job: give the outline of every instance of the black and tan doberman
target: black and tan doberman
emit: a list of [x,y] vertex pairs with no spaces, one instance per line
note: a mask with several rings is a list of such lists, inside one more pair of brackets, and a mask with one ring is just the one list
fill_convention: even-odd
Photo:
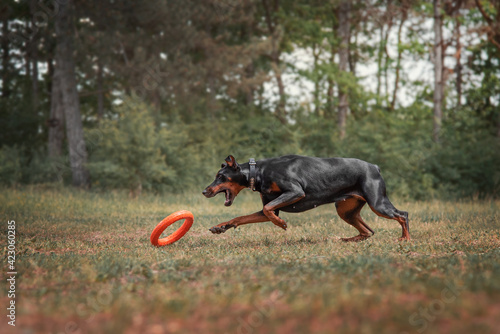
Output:
[[238,217],[212,227],[210,231],[218,234],[245,224],[269,221],[286,230],[288,224],[279,217],[279,212],[302,212],[327,203],[335,203],[337,212],[341,218],[359,231],[359,235],[349,238],[343,238],[344,241],[360,241],[368,238],[375,233],[361,218],[360,211],[366,202],[378,216],[398,221],[402,227],[402,236],[399,240],[410,240],[408,213],[395,208],[386,195],[386,187],[378,166],[358,159],[346,158],[321,158],[292,155],[256,161],[252,159],[246,163],[238,164],[233,156],[228,156],[218,172],[214,181],[202,193],[208,198],[225,192],[225,205],[230,206],[236,196],[242,189],[249,188],[261,194],[263,210],[250,215]]

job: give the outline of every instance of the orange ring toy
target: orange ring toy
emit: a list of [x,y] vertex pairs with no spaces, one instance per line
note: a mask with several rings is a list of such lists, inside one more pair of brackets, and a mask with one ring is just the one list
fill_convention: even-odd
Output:
[[[193,214],[189,211],[185,210],[181,210],[174,213],[163,219],[155,228],[150,236],[150,240],[153,245],[157,247],[163,246],[174,243],[183,237],[191,227],[193,223],[194,218]],[[159,238],[165,229],[172,224],[177,221],[185,218],[185,221],[181,227],[173,233],[167,237],[160,239]]]

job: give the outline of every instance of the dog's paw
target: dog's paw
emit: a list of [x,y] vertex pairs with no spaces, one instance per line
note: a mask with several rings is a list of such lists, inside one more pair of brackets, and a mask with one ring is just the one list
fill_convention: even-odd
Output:
[[218,234],[223,233],[226,231],[224,228],[215,226],[211,228],[208,230],[214,234]]
[[287,223],[283,220],[279,219],[281,220],[272,221],[275,225],[281,228],[286,231],[288,226],[287,227]]
[[236,226],[231,225],[227,224],[229,225],[215,226],[213,227],[208,230],[214,234],[220,234],[225,232],[229,229]]

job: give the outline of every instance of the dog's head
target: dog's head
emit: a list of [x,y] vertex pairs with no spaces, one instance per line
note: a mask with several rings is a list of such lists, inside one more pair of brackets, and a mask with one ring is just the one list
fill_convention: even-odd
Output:
[[221,165],[221,168],[216,175],[215,180],[201,193],[208,198],[213,197],[218,194],[224,192],[226,199],[224,205],[229,206],[232,204],[234,199],[242,189],[246,188],[247,178],[241,171],[240,167],[233,156],[231,155],[225,159],[226,162]]

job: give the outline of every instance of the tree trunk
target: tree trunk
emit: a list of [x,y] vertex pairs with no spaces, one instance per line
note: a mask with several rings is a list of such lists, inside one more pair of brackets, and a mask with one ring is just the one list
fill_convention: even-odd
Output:
[[392,18],[390,18],[388,24],[387,30],[384,32],[383,26],[382,24],[380,36],[381,40],[378,52],[377,66],[378,64],[377,79],[377,89],[376,94],[377,104],[379,105],[381,104],[382,86],[382,74],[384,74],[385,97],[384,99],[387,103],[388,86],[387,73],[388,63],[389,57],[387,49],[388,39],[392,28],[393,22]]
[[279,39],[277,27],[277,23],[275,20],[274,15],[279,11],[279,0],[275,0],[272,10],[267,0],[262,0],[263,7],[265,12],[265,17],[267,26],[271,41],[271,65],[277,82],[279,94],[279,101],[275,109],[275,114],[282,124],[286,124],[286,115],[285,111],[286,99],[285,92],[280,65],[280,58]]
[[462,74],[461,53],[462,49],[460,29],[460,21],[457,14],[457,16],[455,19],[455,24],[456,46],[456,52],[455,56],[456,60],[456,66],[455,70],[456,74],[456,82],[457,102],[457,108],[461,107],[462,91],[462,83],[463,81]]
[[[488,39],[497,49],[500,53],[500,1],[493,1],[494,7],[496,12],[496,16],[492,19],[484,9],[479,0],[475,0],[476,5],[484,19],[485,19],[489,29],[487,33]],[[500,138],[500,112],[497,112],[497,137]]]
[[97,84],[97,115],[98,121],[101,121],[103,117],[104,111],[104,100],[103,79],[103,67],[101,62],[99,58],[97,65],[97,80],[96,78]]
[[64,114],[62,96],[62,89],[60,85],[60,80],[58,72],[56,70],[52,77],[50,118],[47,122],[48,128],[48,154],[50,158],[61,157],[64,137]]
[[[247,84],[245,95],[245,105],[248,106],[253,107],[254,103],[254,89],[253,85],[249,85]],[[253,61],[253,59],[245,69],[245,75],[247,80],[251,81],[255,76],[255,69]],[[253,113],[253,108],[251,108],[251,113]]]
[[[32,102],[33,112],[36,113],[38,109],[39,99],[38,71],[38,42],[35,37],[30,43],[31,54],[32,66]],[[35,0],[31,0],[30,5],[30,12],[32,17],[31,22],[34,28],[36,24],[34,15],[36,11],[36,7],[37,1]]]
[[443,47],[442,38],[442,25],[441,4],[441,0],[433,0],[434,12],[434,32],[435,36],[434,53],[434,80],[435,84],[433,102],[434,102],[433,113],[433,140],[438,143],[440,139],[440,133],[442,122],[443,75],[443,60],[442,51]]
[[9,82],[9,56],[10,58],[9,51],[9,42],[8,35],[9,31],[8,26],[8,19],[6,15],[2,23],[2,38],[1,42],[2,52],[2,97],[7,97],[10,95]]
[[377,76],[376,74],[377,83],[376,94],[377,104],[380,104],[380,97],[382,82],[381,84],[382,64],[383,48],[384,50],[383,44],[385,40],[384,35],[384,25],[382,24],[380,28],[380,42],[378,51],[377,56]]
[[[64,117],[66,121],[66,133],[68,141],[69,157],[72,173],[72,182],[74,186],[88,188],[90,185],[90,177],[85,165],[87,162],[87,153],[83,133],[83,128],[79,105],[79,101],[76,83],[75,70],[75,65],[73,57],[74,50],[73,41],[73,0],[69,0],[59,4],[59,12],[55,19],[56,37],[56,46],[54,78],[58,80],[58,84],[54,85],[52,95],[60,93],[61,97],[60,101],[61,103],[60,107],[64,110]],[[58,99],[53,101],[57,103]]]
[[387,32],[386,40],[384,48],[384,54],[385,54],[383,70],[384,72],[384,86],[385,90],[384,95],[385,105],[388,106],[389,100],[389,85],[388,74],[389,64],[391,60],[390,55],[389,55],[387,46],[388,44],[388,40],[391,27],[392,29],[392,25],[391,23]]
[[[327,83],[328,83],[326,100],[325,117],[329,119],[334,119],[335,112],[334,101],[334,88],[335,84],[332,72],[329,72],[327,78]],[[332,33],[338,31],[339,25],[338,26],[339,8],[332,6],[331,10],[332,18]],[[330,46],[330,66],[333,68],[335,65],[335,55],[337,52],[338,46],[336,42],[332,42]]]
[[[245,69],[245,77],[247,81],[245,84],[245,105],[250,107],[249,110],[250,116],[255,116],[254,103],[254,94],[256,87],[252,84],[247,83],[252,81],[256,74],[254,61],[252,58],[249,63]],[[254,22],[252,20],[248,20],[243,35],[250,40],[253,38],[254,34],[254,25],[253,27]],[[244,1],[244,7],[252,6],[249,1]]]
[[499,138],[500,140],[500,112],[497,111],[497,138]]
[[319,94],[320,86],[320,80],[318,74],[317,76],[318,70],[318,66],[319,52],[315,51],[319,48],[315,42],[312,49],[313,57],[314,62],[313,62],[314,84],[314,90],[313,94],[314,98],[314,114],[318,115],[319,114],[320,106]]
[[338,125],[340,133],[340,139],[345,138],[346,119],[349,107],[348,102],[348,95],[345,82],[349,63],[349,48],[350,26],[350,16],[351,2],[349,1],[343,0],[340,4],[338,19],[339,20],[338,33],[340,39],[339,52],[339,69],[341,77],[341,81],[339,83],[339,95],[338,118]]
[[281,123],[286,124],[285,107],[286,102],[285,97],[285,93],[280,66],[279,56],[275,57],[274,56],[273,66],[272,66],[275,73],[275,75],[278,87],[279,95],[279,101],[277,107],[276,105],[275,113],[277,117],[280,121]]
[[500,1],[492,1],[496,12],[496,17],[492,19],[484,9],[479,0],[474,0],[481,14],[486,21],[489,29],[487,29],[487,35],[488,39],[497,49],[500,53]]
[[327,90],[326,107],[325,114],[325,118],[333,118],[334,112],[334,108],[333,104],[334,104],[333,98],[334,92],[334,84],[333,80],[330,76],[327,81],[328,85]]
[[46,89],[50,97],[51,106],[50,107],[50,116],[46,123],[48,130],[48,156],[51,158],[55,158],[61,156],[62,152],[64,136],[64,111],[62,108],[62,104],[61,89],[59,85],[59,79],[55,76],[54,62],[52,58],[54,54],[52,49],[48,54],[47,65],[47,73],[48,77]]
[[[354,48],[349,48],[348,51],[349,51],[348,55],[349,55],[348,59],[349,65],[349,70],[356,78],[356,72],[357,58],[354,54],[358,51]],[[358,44],[358,36],[359,32],[357,28],[354,30],[353,45],[357,46]],[[350,40],[351,38],[352,34],[351,36],[350,34]]]
[[33,111],[37,113],[39,101],[39,95],[38,74],[39,76],[38,69],[38,54],[37,45],[33,45],[32,52],[32,101]]
[[398,29],[398,54],[396,68],[396,74],[394,87],[392,99],[390,106],[390,111],[394,110],[397,97],[398,85],[399,87],[400,74],[401,60],[402,56],[401,41],[402,28],[407,17],[407,11],[403,7],[402,11],[402,15],[400,23]]
[[[329,72],[327,82],[328,83],[327,94],[326,103],[325,118],[329,118],[333,119],[334,117],[334,103],[333,99],[334,91],[334,83],[331,72],[330,74]],[[336,52],[335,46],[333,44],[331,47],[331,52],[330,63],[332,67],[334,64],[334,56]]]
[[[27,80],[31,80],[31,65],[30,52],[31,52],[30,48],[32,41],[33,40],[30,40],[24,43],[23,43],[25,54],[25,73]],[[26,31],[32,31],[31,26],[31,21],[28,21],[25,23],[26,27]]]
[[215,75],[213,75],[209,73],[207,82],[208,84],[209,92],[206,97],[207,101],[206,105],[207,105],[208,112],[209,118],[211,122],[214,122],[214,126],[215,126],[216,118],[217,104],[215,88],[215,80],[214,82]]

